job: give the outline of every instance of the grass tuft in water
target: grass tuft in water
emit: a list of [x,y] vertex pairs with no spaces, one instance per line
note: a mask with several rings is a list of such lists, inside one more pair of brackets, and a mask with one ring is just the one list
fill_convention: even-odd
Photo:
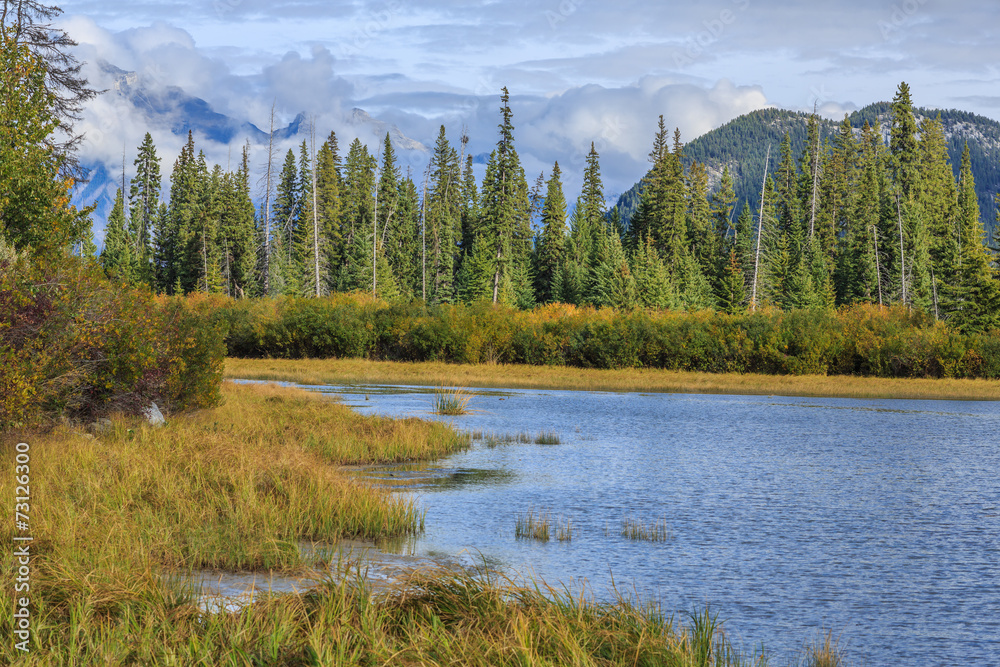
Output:
[[844,656],[838,640],[834,639],[831,632],[827,630],[823,638],[810,645],[805,646],[804,658],[800,664],[804,667],[842,667],[846,664]]
[[532,539],[547,542],[550,538],[550,526],[551,520],[548,514],[536,514],[532,509],[525,513],[518,513],[515,528],[515,537],[521,539]]
[[467,407],[472,396],[460,388],[449,389],[441,388],[436,389],[433,402],[434,406],[434,410],[435,414],[454,416],[464,415],[469,413]]
[[487,447],[492,448],[503,445],[518,443],[523,444],[530,444],[551,445],[560,444],[560,438],[557,433],[542,431],[535,435],[525,431],[514,433],[500,433],[476,431],[472,434],[472,439],[477,440],[481,440],[485,443]]
[[620,531],[620,535],[629,539],[639,541],[650,541],[654,542],[665,541],[672,537],[667,526],[665,519],[654,520],[648,523],[644,523],[639,520],[629,517],[627,517],[621,520]]
[[568,519],[560,522],[556,529],[556,538],[560,541],[568,541],[572,540],[573,530],[571,522]]

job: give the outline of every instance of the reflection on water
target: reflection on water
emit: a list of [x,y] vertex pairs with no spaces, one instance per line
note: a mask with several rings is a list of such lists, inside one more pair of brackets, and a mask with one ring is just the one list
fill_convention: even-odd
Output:
[[[556,433],[559,445],[541,446],[516,439],[494,448],[475,438],[471,449],[426,466],[367,468],[357,473],[379,484],[399,484],[425,511],[426,532],[393,550],[403,557],[428,558],[464,554],[574,589],[584,584],[596,597],[611,598],[613,585],[682,612],[709,607],[725,621],[727,634],[740,646],[761,642],[784,663],[796,656],[803,643],[830,629],[854,659],[872,665],[991,664],[1000,653],[1000,405],[993,402],[870,400],[552,391],[475,392],[470,405],[476,412],[459,418],[431,415],[433,388],[316,388],[339,395],[361,412],[442,420],[471,433]],[[548,513],[572,524],[572,540],[518,540],[514,522],[528,511]],[[664,541],[630,540],[617,529],[625,519],[662,527],[671,537]]]

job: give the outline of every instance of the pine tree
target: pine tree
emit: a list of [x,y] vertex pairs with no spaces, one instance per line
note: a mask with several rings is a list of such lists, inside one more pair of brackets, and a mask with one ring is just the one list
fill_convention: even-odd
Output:
[[207,169],[203,153],[196,155],[193,134],[189,131],[187,140],[174,164],[171,176],[171,187],[168,214],[162,218],[156,248],[158,274],[157,286],[162,290],[172,294],[196,291],[204,288],[205,268],[204,251],[207,238],[203,241],[209,184]]
[[234,174],[227,174],[223,182],[223,212],[220,224],[220,232],[222,236],[226,282],[226,294],[240,298],[259,295],[262,287],[257,280],[256,269],[258,263],[256,233],[256,215],[250,192],[249,155],[249,142],[243,148],[239,170]]
[[566,205],[561,182],[561,171],[556,161],[546,187],[546,192],[541,214],[542,228],[536,246],[535,289],[538,303],[550,303],[560,299],[558,280],[560,273],[560,266],[565,260],[565,248],[567,240]]
[[334,289],[336,285],[336,267],[340,266],[344,253],[344,236],[342,226],[342,209],[341,194],[343,186],[340,170],[340,159],[338,153],[338,143],[335,133],[331,132],[328,138],[321,147],[317,156],[316,179],[316,192],[320,235],[323,242],[321,246],[321,277],[325,277],[325,284],[321,285],[321,293],[325,294]]
[[134,283],[138,277],[138,264],[125,215],[122,189],[118,188],[115,201],[106,224],[104,246],[99,259],[100,264],[107,276],[127,283]]
[[715,284],[719,277],[719,269],[722,262],[722,238],[715,227],[715,223],[719,216],[719,211],[713,212],[709,199],[709,178],[704,165],[696,162],[691,165],[687,181],[689,208],[688,214],[689,224],[688,235],[691,240],[691,252],[698,264],[700,272],[708,279],[710,283]]
[[365,290],[370,292],[372,288],[372,242],[374,231],[374,200],[376,159],[359,140],[355,139],[350,146],[344,167],[344,186],[342,198],[343,219],[341,225],[345,235],[344,254],[339,273],[338,286],[339,291]]
[[299,177],[294,151],[288,150],[278,181],[271,214],[272,226],[270,269],[269,281],[272,294],[299,295],[301,272],[294,246],[297,233],[301,198]]
[[957,214],[960,252],[958,256],[957,281],[954,286],[950,321],[962,332],[981,332],[1000,327],[1000,283],[992,266],[993,256],[984,243],[986,234],[982,224],[972,171],[968,143],[966,143],[962,155],[958,191]]
[[631,273],[633,277],[635,286],[635,299],[636,305],[647,308],[659,309],[680,307],[680,300],[670,281],[668,269],[649,238],[648,237],[631,250]]
[[679,157],[680,147],[679,139],[675,137],[675,152],[668,151],[665,125],[661,116],[650,159],[653,163],[653,167],[643,180],[640,204],[633,219],[630,231],[633,244],[648,235],[663,257],[674,282],[679,283],[686,256],[689,252],[689,244],[686,215],[687,201],[683,170]]
[[619,236],[610,229],[601,231],[594,263],[591,269],[589,301],[595,305],[623,309],[632,308],[636,302],[636,285]]
[[894,179],[903,198],[910,200],[917,194],[920,157],[917,140],[918,127],[913,111],[909,87],[905,82],[901,82],[892,103],[893,120],[890,130],[890,151],[892,159]]
[[747,298],[745,279],[736,250],[734,247],[730,251],[721,282],[718,301],[720,309],[729,314],[734,314],[744,311]]
[[452,148],[446,136],[445,127],[441,125],[430,163],[430,180],[425,212],[427,252],[428,303],[450,303],[456,298],[454,284],[460,250],[461,216],[462,210],[460,168],[456,151]]
[[142,143],[138,148],[134,164],[136,175],[132,180],[129,192],[130,218],[130,235],[133,240],[135,254],[138,262],[139,272],[138,279],[145,284],[152,285],[154,279],[152,261],[152,235],[158,224],[156,216],[159,205],[159,198],[161,185],[160,168],[160,160],[157,156],[151,135],[147,131]]
[[529,266],[531,246],[530,209],[527,183],[514,145],[512,117],[508,91],[504,87],[502,94],[500,137],[487,165],[481,196],[481,218],[474,244],[480,259],[474,263],[481,272],[484,267],[483,260],[489,256],[488,274],[471,275],[469,280],[480,285],[469,290],[473,293],[482,293],[484,287],[488,289],[493,302],[529,307],[534,300]]
[[28,250],[37,256],[60,253],[69,248],[85,244],[90,238],[89,208],[79,212],[69,203],[72,181],[62,178],[66,157],[54,144],[53,133],[57,131],[60,119],[48,93],[46,64],[5,25],[0,34],[0,157],[0,235],[17,250]]

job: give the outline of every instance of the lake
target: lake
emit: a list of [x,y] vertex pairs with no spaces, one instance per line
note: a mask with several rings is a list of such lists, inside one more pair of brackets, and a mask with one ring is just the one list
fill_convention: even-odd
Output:
[[[679,615],[706,607],[718,614],[734,644],[749,651],[760,644],[781,663],[798,657],[803,644],[831,630],[852,663],[925,665],[996,663],[1000,652],[1000,406],[994,402],[879,400],[527,390],[473,390],[468,416],[432,416],[432,387],[305,387],[339,396],[360,412],[443,420],[462,430],[497,434],[555,432],[561,444],[506,443],[492,447],[476,439],[471,450],[425,465],[367,469],[358,474],[375,481],[400,485],[426,510],[426,532],[394,548],[417,557],[459,557],[536,578],[608,600],[617,591],[658,603]],[[529,511],[549,513],[555,526],[570,523],[572,540],[543,542],[515,538],[516,517]],[[666,541],[631,541],[619,533],[623,518],[667,527]]]

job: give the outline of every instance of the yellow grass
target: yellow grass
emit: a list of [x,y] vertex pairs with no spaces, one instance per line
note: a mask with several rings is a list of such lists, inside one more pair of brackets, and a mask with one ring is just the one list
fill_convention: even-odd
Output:
[[507,365],[463,365],[438,362],[394,362],[353,359],[257,360],[228,358],[224,376],[231,378],[290,381],[305,384],[408,384],[432,386],[453,386],[693,393],[817,396],[872,399],[877,398],[975,400],[1000,400],[1000,380],[959,379],[895,379],[846,376],[788,376],[749,374],[717,374],[644,369],[602,370],[547,366]]

